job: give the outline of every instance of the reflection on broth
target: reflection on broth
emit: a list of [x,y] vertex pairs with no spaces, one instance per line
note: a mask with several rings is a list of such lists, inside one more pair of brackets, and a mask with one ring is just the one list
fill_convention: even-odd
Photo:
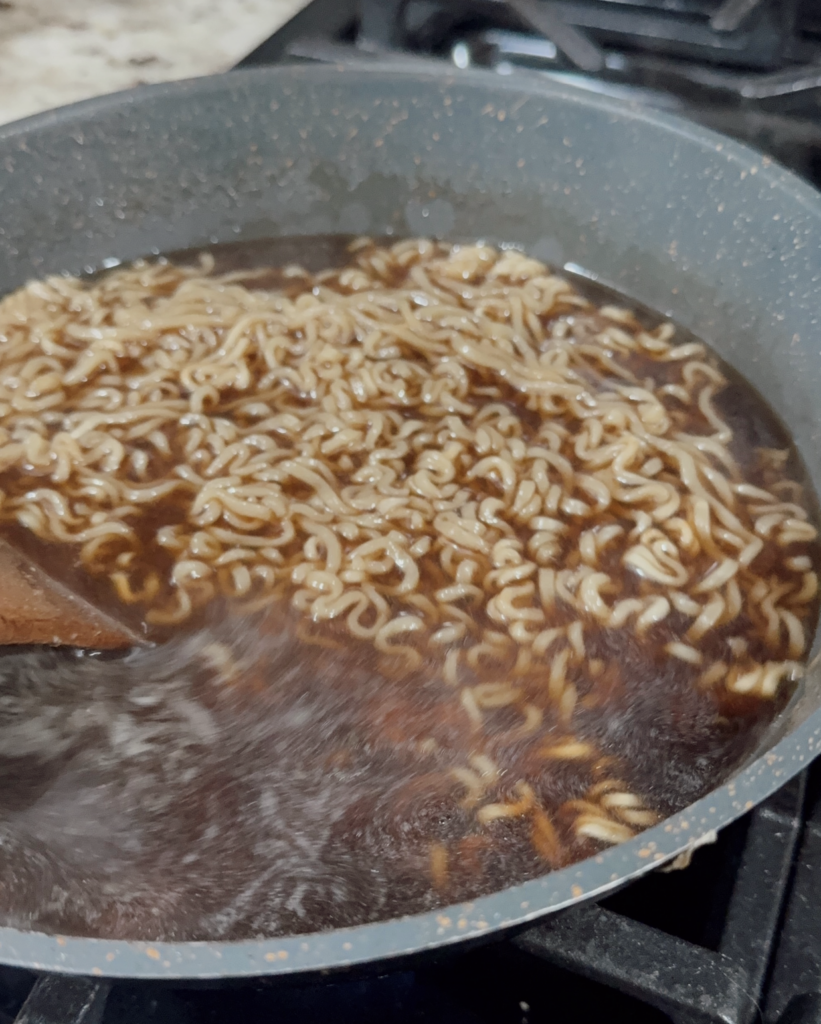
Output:
[[338,240],[220,249],[201,258],[135,265],[86,282],[62,277],[32,284],[0,302],[0,482],[6,534],[57,576],[142,624],[157,646],[115,657],[21,648],[0,658],[0,879],[4,922],[71,933],[140,938],[233,938],[307,931],[419,911],[525,880],[629,838],[713,787],[752,750],[800,674],[817,612],[816,541],[796,454],[762,399],[694,339],[601,291],[576,286],[519,252],[411,240],[387,247],[359,240],[339,265]]

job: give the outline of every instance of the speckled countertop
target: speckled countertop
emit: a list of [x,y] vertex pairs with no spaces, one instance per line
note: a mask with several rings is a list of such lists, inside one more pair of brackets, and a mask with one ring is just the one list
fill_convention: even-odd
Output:
[[260,43],[303,6],[306,0],[0,0],[0,124],[50,108],[144,83],[202,75],[225,70]]

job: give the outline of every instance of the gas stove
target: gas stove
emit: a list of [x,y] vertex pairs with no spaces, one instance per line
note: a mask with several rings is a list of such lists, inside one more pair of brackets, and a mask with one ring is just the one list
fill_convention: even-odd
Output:
[[[190,987],[63,978],[0,967],[0,1024],[218,1024],[262,1020],[293,1024],[412,1024],[569,1024],[673,1021],[677,1024],[821,1024],[821,763],[798,778],[693,855],[691,864],[645,877],[599,903],[569,910],[516,935],[465,951],[448,951],[392,969],[293,980]],[[821,187],[821,4],[811,0],[368,0],[315,0],[240,63],[242,67],[284,61],[363,63],[380,60],[461,69],[478,65],[501,75],[542,75],[633,102],[673,111],[751,143]]]

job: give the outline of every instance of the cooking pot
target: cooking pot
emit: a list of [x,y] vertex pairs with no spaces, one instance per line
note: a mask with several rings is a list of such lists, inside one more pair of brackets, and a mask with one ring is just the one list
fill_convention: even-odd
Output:
[[[821,330],[821,195],[765,156],[687,121],[522,74],[505,78],[482,72],[386,66],[377,62],[368,68],[312,66],[266,68],[132,90],[47,113],[0,129],[0,294],[47,273],[92,271],[153,253],[266,237],[342,233],[475,239],[517,245],[551,265],[587,275],[660,312],[707,341],[765,395],[794,437],[817,491],[821,485]],[[378,961],[485,937],[607,893],[693,847],[767,797],[813,759],[821,741],[821,684],[816,662],[750,762],[707,796],[628,842],[535,880],[435,912],[315,934],[232,942],[140,942],[51,935],[0,927],[0,962],[51,971],[124,977],[183,979],[284,974]]]

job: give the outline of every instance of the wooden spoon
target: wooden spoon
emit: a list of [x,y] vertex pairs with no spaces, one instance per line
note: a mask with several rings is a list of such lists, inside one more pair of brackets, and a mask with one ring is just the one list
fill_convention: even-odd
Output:
[[50,578],[46,573],[4,541],[0,540],[0,645],[21,644],[39,644],[101,649],[115,649],[144,644],[143,638]]

